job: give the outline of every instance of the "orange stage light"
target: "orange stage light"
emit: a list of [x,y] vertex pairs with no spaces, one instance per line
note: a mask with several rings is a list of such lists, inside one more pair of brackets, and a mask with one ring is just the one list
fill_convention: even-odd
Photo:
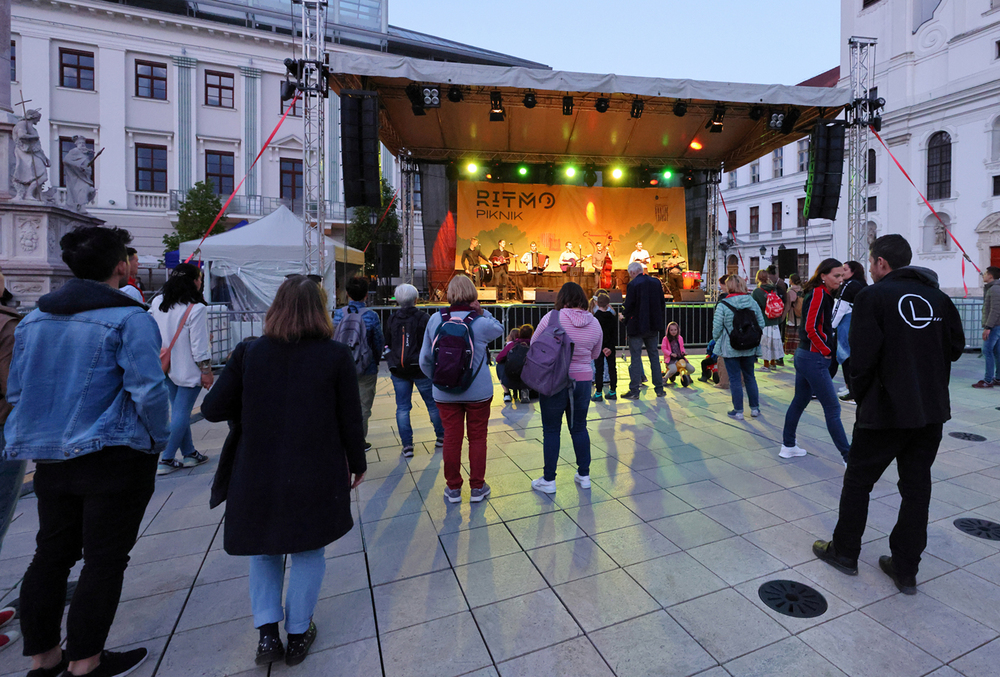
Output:
[[699,141],[695,140],[693,140],[690,144],[690,148],[694,150],[700,150],[704,147],[703,146]]

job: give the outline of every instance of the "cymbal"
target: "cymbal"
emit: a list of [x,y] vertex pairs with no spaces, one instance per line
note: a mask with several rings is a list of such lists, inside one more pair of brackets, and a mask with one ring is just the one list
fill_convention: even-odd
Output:
[[665,252],[659,252],[655,255],[660,256],[669,256],[671,252],[667,252],[663,251]]

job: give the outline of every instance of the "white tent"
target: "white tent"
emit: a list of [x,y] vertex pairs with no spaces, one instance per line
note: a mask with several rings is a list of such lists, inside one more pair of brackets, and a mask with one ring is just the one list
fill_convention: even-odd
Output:
[[[255,222],[234,230],[209,237],[201,244],[199,253],[194,257],[210,264],[206,278],[206,288],[217,295],[228,294],[230,298],[211,298],[216,303],[231,300],[235,310],[266,310],[287,275],[307,272],[304,262],[303,221],[282,205],[277,210]],[[324,278],[328,289],[334,289],[336,264],[363,264],[364,253],[326,236],[326,268]],[[180,244],[180,258],[185,259],[198,248],[199,240],[193,240]]]

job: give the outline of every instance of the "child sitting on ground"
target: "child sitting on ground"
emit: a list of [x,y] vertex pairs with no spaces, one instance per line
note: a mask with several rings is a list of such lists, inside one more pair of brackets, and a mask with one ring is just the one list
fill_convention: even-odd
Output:
[[686,358],[683,339],[680,333],[679,326],[676,322],[670,322],[667,327],[665,335],[661,345],[665,369],[664,376],[672,385],[680,372],[682,385],[687,388],[693,381],[689,375],[692,370],[690,364]]
[[518,401],[525,403],[530,402],[530,391],[521,379],[521,374],[533,331],[533,325],[527,324],[512,330],[508,336],[508,342],[496,357],[496,371],[504,392],[503,401],[507,403]]
[[[610,296],[607,290],[599,289],[596,295],[596,307],[593,312],[603,331],[602,351],[598,358],[594,360],[596,389],[591,401],[599,402],[605,397],[609,400],[616,400],[617,371],[616,366],[616,350],[619,322],[616,314],[610,307]],[[609,388],[605,396],[603,392],[605,365],[607,366]]]

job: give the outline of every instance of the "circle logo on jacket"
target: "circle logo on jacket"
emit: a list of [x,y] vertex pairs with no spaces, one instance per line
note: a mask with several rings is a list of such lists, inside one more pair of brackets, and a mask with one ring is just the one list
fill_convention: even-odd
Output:
[[933,309],[929,301],[921,296],[914,294],[905,294],[898,300],[898,310],[903,320],[911,327],[915,329],[923,329],[929,326],[935,319]]

